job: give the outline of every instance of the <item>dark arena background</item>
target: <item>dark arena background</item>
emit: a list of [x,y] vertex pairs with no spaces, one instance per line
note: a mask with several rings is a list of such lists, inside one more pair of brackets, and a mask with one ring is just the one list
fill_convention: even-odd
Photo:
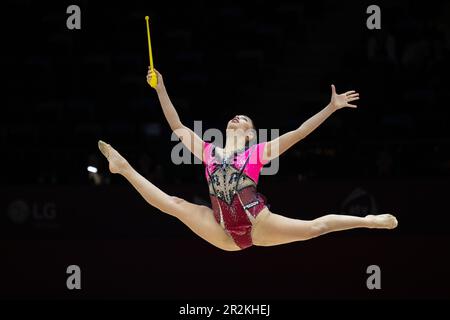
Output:
[[[0,298],[8,300],[37,299],[133,299],[153,301],[195,301],[249,302],[321,300],[361,300],[450,299],[449,225],[450,155],[449,69],[450,59],[450,4],[447,0],[427,3],[412,1],[343,2],[333,1],[179,1],[94,1],[60,2],[20,0],[2,2],[1,97],[0,138],[1,147],[0,196]],[[250,115],[258,129],[279,129],[281,134],[296,128],[328,104],[333,83],[339,92],[355,89],[361,94],[357,109],[345,108],[336,112],[315,131],[281,156],[277,175],[261,176],[258,190],[268,198],[272,211],[291,218],[309,220],[332,213],[359,215],[393,213],[400,223],[394,231],[359,229],[329,234],[307,241],[269,247],[254,247],[238,252],[222,251],[202,240],[178,220],[150,206],[123,177],[109,173],[108,163],[96,146],[99,138],[112,144],[145,177],[167,193],[198,204],[210,205],[203,164],[173,164],[170,153],[178,141],[171,141],[171,131],[161,109],[156,92],[145,82],[149,60],[144,16],[150,16],[151,37],[155,67],[161,72],[168,92],[184,124],[192,128],[195,121],[202,121],[202,131],[214,127],[224,131],[228,120],[236,114]],[[69,266],[78,266],[81,271],[81,289],[68,289]],[[67,8],[72,5],[80,7],[80,29],[69,29]],[[368,27],[370,4],[380,7],[380,29]],[[379,267],[381,288],[369,288],[370,266]],[[87,172],[88,165],[98,169],[97,173]]]

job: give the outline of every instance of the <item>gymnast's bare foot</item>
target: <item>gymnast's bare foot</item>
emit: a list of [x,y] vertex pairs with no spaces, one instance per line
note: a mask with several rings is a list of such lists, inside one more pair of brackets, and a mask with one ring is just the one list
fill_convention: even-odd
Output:
[[393,229],[397,227],[398,223],[397,219],[393,215],[389,214],[383,214],[379,215],[369,215],[365,217],[370,221],[370,228],[376,228]]
[[109,168],[112,173],[116,173],[123,174],[125,170],[129,167],[129,164],[126,159],[122,156],[110,145],[100,140],[98,142],[98,146],[103,155],[106,157],[109,162]]

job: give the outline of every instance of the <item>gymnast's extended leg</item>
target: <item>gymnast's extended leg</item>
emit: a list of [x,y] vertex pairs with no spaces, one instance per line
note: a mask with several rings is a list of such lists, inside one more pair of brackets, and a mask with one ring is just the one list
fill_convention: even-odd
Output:
[[223,229],[215,220],[212,210],[206,206],[194,204],[180,198],[168,195],[161,190],[134,170],[127,160],[123,157],[113,148],[109,145],[99,140],[99,148],[109,162],[109,167],[111,172],[120,174],[127,179],[147,202],[161,211],[177,218],[190,228],[194,233],[215,246],[221,249],[229,251],[241,250],[234,242],[231,237],[227,235]]
[[395,217],[389,214],[375,215],[370,215],[363,217],[335,214],[326,215],[313,220],[308,221],[289,218],[269,212],[271,213],[263,216],[263,218],[254,226],[252,235],[254,244],[264,246],[269,246],[311,239],[331,232],[360,228],[373,228],[392,229],[397,226],[397,221]]

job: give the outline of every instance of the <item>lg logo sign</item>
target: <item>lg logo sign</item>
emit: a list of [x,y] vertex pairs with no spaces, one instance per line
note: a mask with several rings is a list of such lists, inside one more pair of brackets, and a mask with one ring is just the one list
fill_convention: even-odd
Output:
[[20,199],[12,202],[8,207],[7,214],[10,220],[15,224],[23,224],[30,221],[35,223],[40,222],[50,222],[55,220],[57,216],[56,204],[52,201],[44,202],[37,201],[31,202]]

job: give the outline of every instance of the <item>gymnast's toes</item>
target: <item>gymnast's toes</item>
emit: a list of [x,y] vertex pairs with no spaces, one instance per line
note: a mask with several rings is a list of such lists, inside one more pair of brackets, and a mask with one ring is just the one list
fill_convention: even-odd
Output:
[[109,148],[108,148],[110,145],[101,140],[99,140],[98,143],[98,147],[99,149],[106,158],[108,159],[109,153]]
[[379,215],[370,215],[366,217],[371,220],[373,229],[374,228],[378,228],[393,229],[397,227],[398,223],[396,217],[390,214],[383,214]]

